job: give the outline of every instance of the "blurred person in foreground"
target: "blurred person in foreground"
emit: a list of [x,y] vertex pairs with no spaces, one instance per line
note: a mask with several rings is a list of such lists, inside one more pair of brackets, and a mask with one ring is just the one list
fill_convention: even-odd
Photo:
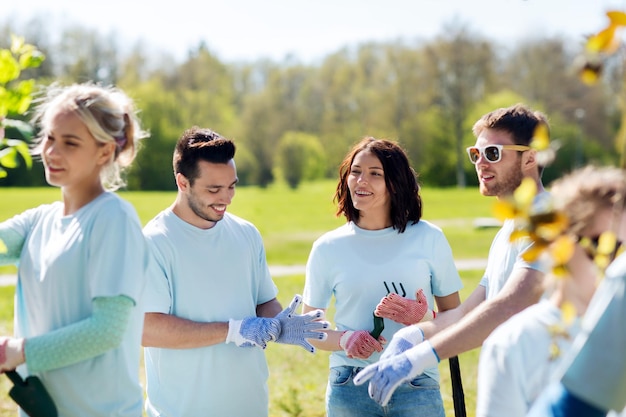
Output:
[[[574,340],[572,347],[564,358],[555,379],[539,396],[528,413],[529,417],[597,417],[620,412],[626,416],[626,362],[624,358],[626,347],[626,254],[622,253],[609,266],[591,301],[583,318],[580,331]],[[610,222],[612,230],[615,234],[616,240],[613,245],[599,242],[597,246],[591,244],[590,249],[595,256],[612,256],[626,238],[626,215],[624,209],[626,196],[623,192],[614,196],[615,203],[612,212],[594,213],[597,217],[604,216],[605,221]],[[621,174],[621,182],[626,174],[622,169]]]
[[[462,284],[454,263],[451,249],[441,229],[422,219],[422,201],[416,173],[411,167],[404,150],[395,142],[367,137],[353,147],[342,162],[335,197],[338,204],[337,215],[344,214],[347,224],[325,234],[314,242],[307,264],[304,294],[304,312],[327,308],[334,296],[336,330],[327,331],[328,337],[325,341],[313,342],[319,348],[332,351],[326,397],[326,408],[328,417],[367,416],[403,416],[444,417],[444,410],[439,385],[439,374],[436,366],[426,370],[425,374],[410,380],[398,390],[387,407],[381,407],[369,398],[366,387],[355,386],[351,380],[363,367],[375,362],[384,348],[385,339],[405,326],[433,318],[435,303],[440,311],[446,311],[461,304],[458,292]],[[385,321],[382,336],[375,333],[373,314]]]
[[[369,381],[369,394],[378,404],[387,405],[397,387],[423,373],[425,369],[437,366],[440,360],[449,358],[480,346],[490,333],[499,325],[515,314],[538,301],[542,293],[542,282],[544,271],[540,264],[526,261],[522,256],[532,245],[531,241],[522,239],[511,242],[510,237],[515,228],[514,219],[506,220],[493,240],[489,253],[486,271],[479,285],[465,301],[458,307],[440,314],[433,320],[403,329],[396,333],[378,362],[368,366],[357,375],[354,382],[359,385]],[[545,115],[520,104],[509,107],[497,109],[481,117],[473,126],[473,132],[476,137],[475,145],[467,148],[469,159],[475,166],[481,194],[502,199],[510,198],[526,177],[536,186],[538,201],[546,197],[541,180],[542,167],[539,163],[537,151],[529,147],[537,128],[544,125],[547,131],[548,122]]]
[[306,338],[321,339],[326,337],[322,331],[329,323],[321,321],[324,312],[314,311],[305,315],[294,314],[301,302],[301,296],[295,296],[289,307],[284,310],[276,298],[277,289],[270,276],[261,235],[251,223],[226,211],[233,198],[238,180],[234,159],[235,143],[209,129],[194,127],[182,133],[175,147],[173,165],[178,192],[174,203],[160,213],[145,226],[144,231],[152,256],[148,278],[145,321],[143,339],[147,385],[146,411],[149,416],[268,416],[268,368],[263,350],[269,341],[298,345],[314,353]]

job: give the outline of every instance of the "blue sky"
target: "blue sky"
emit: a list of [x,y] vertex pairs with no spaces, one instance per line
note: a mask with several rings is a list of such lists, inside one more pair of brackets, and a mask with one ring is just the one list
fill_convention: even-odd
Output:
[[313,61],[344,46],[370,41],[412,40],[430,38],[441,32],[444,23],[455,21],[463,22],[476,32],[489,38],[512,42],[523,37],[562,34],[579,40],[585,35],[599,30],[608,21],[604,13],[610,9],[626,10],[626,0],[264,0],[178,0],[165,2],[161,0],[19,0],[3,5],[3,18],[24,22],[35,15],[45,15],[51,24],[66,24],[73,22],[96,29],[104,34],[115,32],[119,37],[132,43],[141,40],[145,45],[168,52],[178,58],[184,58],[188,50],[202,40],[224,61],[252,60],[264,57],[279,60],[290,53],[306,63]]

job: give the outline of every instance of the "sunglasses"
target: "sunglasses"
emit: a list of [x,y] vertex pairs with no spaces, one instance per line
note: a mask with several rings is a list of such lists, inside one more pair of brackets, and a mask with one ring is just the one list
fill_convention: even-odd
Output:
[[[590,260],[594,260],[598,252],[598,248],[599,244],[600,236],[589,237],[583,236],[577,236],[577,241],[581,246],[584,250],[585,253]],[[612,262],[616,257],[619,251],[623,244],[621,240],[617,240],[615,246],[614,250],[609,254],[609,262]]]
[[525,151],[530,150],[532,147],[521,145],[489,145],[484,147],[478,147],[474,146],[466,148],[469,158],[472,164],[476,164],[481,155],[490,163],[496,163],[500,161],[502,156],[502,150],[509,149],[507,150]]

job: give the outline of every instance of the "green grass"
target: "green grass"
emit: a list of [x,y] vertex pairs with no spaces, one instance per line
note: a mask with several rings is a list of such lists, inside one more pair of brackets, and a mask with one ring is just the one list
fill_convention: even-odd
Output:
[[[332,201],[336,181],[328,180],[304,184],[294,191],[282,184],[273,185],[265,189],[257,187],[239,187],[229,211],[253,222],[262,234],[269,264],[297,265],[305,263],[313,241],[323,233],[345,223],[344,217],[335,217],[335,206]],[[456,259],[486,257],[495,229],[477,229],[472,226],[475,217],[490,217],[493,199],[481,196],[476,188],[458,189],[435,189],[425,188],[423,192],[424,208],[424,218],[442,227],[452,247]],[[9,203],[0,205],[0,222],[29,208],[61,199],[60,191],[56,188],[2,188],[0,192],[0,200]],[[121,196],[133,204],[143,224],[172,203],[176,192],[120,192]],[[0,267],[0,273],[15,270]]]
[[[297,190],[292,190],[283,185],[273,185],[266,189],[255,187],[239,187],[229,211],[253,222],[263,235],[269,264],[305,264],[313,240],[323,233],[344,223],[344,219],[335,217],[335,207],[332,201],[335,180],[304,184]],[[306,417],[324,416],[324,397],[328,372],[328,351],[312,355],[300,348],[271,343],[266,352],[270,369],[270,416],[275,417],[291,416]],[[472,226],[475,217],[490,217],[493,200],[481,196],[476,188],[460,189],[436,189],[424,188],[424,218],[442,227],[450,243],[456,259],[486,257],[496,229],[477,229]],[[0,188],[0,221],[37,205],[58,200],[62,197],[57,188]],[[173,202],[176,192],[120,192],[121,196],[133,204],[143,224]],[[468,416],[475,416],[476,372],[479,349],[460,355]],[[12,334],[12,311],[14,287],[0,287],[0,334]],[[287,305],[295,293],[302,293],[304,276],[296,276],[276,278],[281,304]],[[440,365],[442,379],[441,386],[447,416],[453,416],[448,360]],[[482,271],[462,271],[461,275],[465,286],[460,296],[465,299],[478,284]],[[15,408],[10,398],[0,396],[0,417],[13,416]],[[0,392],[7,392],[11,385],[6,378],[0,378]],[[10,273],[15,271],[14,267],[0,267],[0,273]],[[332,307],[328,314],[332,322]]]

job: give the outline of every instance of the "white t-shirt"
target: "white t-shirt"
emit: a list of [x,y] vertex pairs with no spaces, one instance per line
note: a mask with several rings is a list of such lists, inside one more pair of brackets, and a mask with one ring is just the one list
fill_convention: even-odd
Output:
[[[515,315],[495,329],[483,344],[480,355],[478,373],[477,408],[476,417],[524,417],[542,390],[547,386],[564,355],[571,347],[571,339],[560,337],[553,338],[549,330],[551,326],[559,326],[562,320],[561,311],[548,300],[543,300]],[[550,359],[552,342],[555,342],[561,354],[554,359]],[[579,327],[574,323],[568,330],[572,338],[577,334]]]
[[[0,261],[14,259],[19,252],[19,266],[15,300],[15,336],[27,338],[48,333],[88,318],[92,313],[92,300],[97,297],[112,297],[123,295],[136,301],[127,329],[120,346],[94,358],[71,365],[37,374],[55,402],[60,416],[138,416],[142,413],[143,391],[138,377],[143,316],[141,296],[145,283],[145,270],[147,263],[147,249],[141,230],[141,224],[133,207],[113,193],[104,193],[72,215],[63,216],[63,204],[59,202],[31,209],[0,224],[0,237],[9,249],[5,255],[0,254]],[[24,366],[20,366],[20,373],[28,373]]]
[[[278,293],[269,273],[262,239],[257,229],[250,223],[229,213],[211,229],[203,230],[189,224],[179,218],[169,209],[165,209],[143,228],[153,256],[149,271],[146,301],[148,312],[158,312],[200,322],[227,322],[230,318],[239,319],[256,315],[256,306],[274,299]],[[257,347],[241,348],[230,342],[193,349],[144,348],[147,380],[147,411],[149,416],[267,416],[269,399],[267,386],[268,370],[263,350]]]
[[510,237],[515,227],[514,219],[508,219],[504,223],[492,242],[489,253],[487,265],[484,276],[481,280],[480,285],[484,286],[486,290],[486,299],[488,300],[496,296],[505,285],[514,269],[523,268],[528,268],[542,270],[544,269],[540,263],[536,262],[530,263],[522,259],[521,254],[533,243],[528,239],[519,239],[511,242]]
[[[423,289],[431,310],[435,308],[433,295],[444,297],[451,294],[463,287],[454,263],[450,247],[441,229],[424,220],[420,220],[416,225],[409,224],[403,234],[390,227],[382,230],[363,230],[351,222],[325,234],[314,242],[307,264],[303,303],[316,308],[327,308],[333,295],[335,299],[335,311],[334,320],[338,330],[373,330],[373,310],[388,292],[395,292],[414,300],[418,289]],[[330,354],[330,367],[345,365],[363,367],[378,360],[380,354],[375,353],[366,360],[347,357],[345,351],[341,350]],[[394,333],[404,326],[385,318],[383,336],[390,341]],[[436,367],[425,372],[438,381],[438,373]]]

